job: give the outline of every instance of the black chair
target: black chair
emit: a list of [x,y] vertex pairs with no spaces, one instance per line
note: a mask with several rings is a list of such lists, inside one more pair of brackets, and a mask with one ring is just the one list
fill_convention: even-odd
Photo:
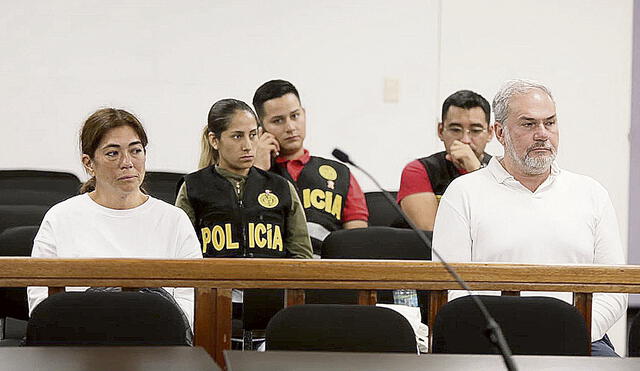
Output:
[[177,192],[176,189],[178,183],[185,174],[180,173],[153,171],[148,171],[145,175],[144,189],[149,193],[147,194],[171,204],[175,204]]
[[[431,260],[431,246],[426,247],[414,231],[405,229],[378,226],[366,228],[336,231],[327,236],[322,245],[322,259],[383,259],[406,260]],[[329,303],[352,304],[357,303],[357,295],[351,290],[307,290],[307,303]],[[427,317],[428,303],[427,291],[418,291],[418,298],[423,318]],[[379,290],[378,295],[378,303],[393,303],[392,291]],[[428,241],[432,240],[432,232],[424,231]]]
[[0,205],[0,232],[1,232],[8,228],[14,227],[40,225],[46,213],[50,207],[49,205]]
[[[367,228],[334,231],[325,238],[322,247],[322,259],[388,259],[411,260],[431,260],[431,246],[426,247],[414,231],[389,227],[371,227]],[[429,242],[433,232],[423,231]]]
[[[382,192],[366,192],[365,197],[369,213],[369,218],[368,222],[370,226],[404,227],[403,218],[388,201]],[[390,192],[395,201],[398,192]]]
[[[22,226],[7,229],[0,233],[0,256],[30,256],[35,236],[39,228],[38,226]],[[28,314],[27,295],[25,287],[10,287],[8,288],[0,288],[0,322],[5,323],[6,318],[9,317],[21,320],[28,320]],[[4,330],[1,337],[4,338]]]
[[34,239],[40,227],[36,225],[30,225],[28,226],[23,226],[11,227],[6,229],[0,233],[0,256],[31,256],[31,253]]
[[[528,355],[565,355],[569,356],[590,355],[590,335],[587,331],[584,320],[576,308],[558,299],[547,297],[518,297],[481,295],[479,297],[500,326],[513,354]],[[498,354],[484,334],[486,327],[486,321],[470,297],[466,296],[453,300],[442,307],[438,313],[432,332],[433,336],[432,353],[481,354]]]
[[81,183],[77,176],[73,174],[64,172],[31,170],[2,170],[0,173],[0,205],[46,205],[51,206],[73,196],[78,194]]
[[264,333],[269,321],[276,313],[284,308],[284,290],[280,289],[245,289],[243,292],[243,298],[241,320],[233,324],[240,327],[234,329],[232,341],[242,343],[241,349],[252,350],[264,340]]
[[178,306],[159,294],[142,292],[68,292],[53,295],[41,302],[33,311],[27,327],[26,345],[35,346],[69,345],[80,346],[108,345],[113,346],[146,345],[190,345],[191,331]]
[[390,309],[376,306],[342,305],[323,305],[309,304],[289,307],[277,313],[268,324],[266,332],[266,350],[334,351],[351,352],[386,352],[417,353],[417,345],[414,331],[408,321],[400,314]]
[[629,327],[628,346],[628,353],[629,357],[640,357],[640,314],[637,314],[633,319]]

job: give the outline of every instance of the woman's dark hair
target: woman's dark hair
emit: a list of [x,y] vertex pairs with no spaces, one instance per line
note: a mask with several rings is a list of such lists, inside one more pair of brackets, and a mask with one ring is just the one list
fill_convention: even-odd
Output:
[[208,139],[208,133],[213,133],[215,137],[219,139],[221,137],[221,133],[228,129],[234,114],[239,111],[248,111],[258,122],[256,115],[249,105],[242,101],[236,99],[228,98],[215,102],[210,109],[208,116],[208,123],[203,132],[201,140],[201,154],[199,162],[199,168],[203,168],[217,163],[219,159],[219,155],[217,151],[210,146]]
[[[145,150],[148,143],[147,135],[140,121],[132,114],[124,110],[112,108],[103,108],[90,115],[84,123],[80,131],[80,149],[82,154],[87,155],[93,159],[96,151],[100,143],[108,131],[114,128],[124,126],[128,126],[132,128],[138,136]],[[80,189],[80,194],[94,191],[96,182],[95,176],[83,184]]]

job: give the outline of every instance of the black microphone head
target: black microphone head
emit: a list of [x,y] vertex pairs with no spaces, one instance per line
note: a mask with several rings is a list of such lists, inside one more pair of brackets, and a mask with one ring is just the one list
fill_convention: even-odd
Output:
[[337,159],[342,162],[353,164],[346,153],[337,148],[336,148],[332,151],[332,155]]

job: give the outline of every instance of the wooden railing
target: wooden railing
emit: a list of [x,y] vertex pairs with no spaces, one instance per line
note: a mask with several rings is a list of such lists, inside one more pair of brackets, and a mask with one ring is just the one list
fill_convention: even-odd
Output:
[[[231,324],[231,288],[286,288],[285,302],[288,306],[304,303],[304,289],[360,289],[359,300],[362,304],[375,304],[375,290],[408,288],[431,291],[428,324],[432,325],[438,309],[447,302],[447,290],[460,288],[439,263],[420,261],[255,259],[152,260],[148,259],[58,259],[0,258],[0,287],[48,286],[51,293],[59,292],[66,286],[160,287],[165,286],[194,287],[196,291],[195,324],[195,343],[205,348],[214,358],[219,365],[224,366],[222,351],[230,348]],[[469,264],[452,264],[473,290],[489,290],[502,291],[504,295],[518,295],[520,291],[554,291],[574,293],[574,303],[585,318],[589,329],[591,324],[591,297],[593,292],[640,293],[640,266],[580,266],[467,263]]]

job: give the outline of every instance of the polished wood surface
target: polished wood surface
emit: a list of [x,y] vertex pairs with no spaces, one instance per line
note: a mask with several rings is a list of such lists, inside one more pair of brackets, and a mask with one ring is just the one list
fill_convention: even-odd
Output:
[[[587,333],[591,335],[592,321],[592,301],[593,293],[582,293],[574,292],[574,305],[579,312],[581,313],[585,320],[585,324],[587,328]],[[591,348],[590,345],[588,350],[590,355]]]
[[[337,371],[423,371],[427,370],[450,371],[487,371],[506,370],[501,357],[497,355],[456,355],[434,354],[423,355],[376,353],[296,352],[271,351],[263,352],[250,352],[226,351],[227,371],[324,371],[328,370]],[[594,371],[598,370],[607,371],[637,371],[640,367],[640,359],[628,358],[538,356],[537,356],[514,356],[514,360],[519,371],[568,371],[587,370]]]
[[[182,260],[129,259],[49,259],[2,257],[0,261],[0,287],[23,287],[29,285],[50,286],[50,292],[59,292],[64,286],[98,286],[147,287],[179,286],[196,288],[195,343],[201,345],[222,365],[222,351],[230,348],[231,318],[231,288],[286,288],[286,305],[304,304],[304,289],[360,289],[359,298],[360,303],[375,304],[375,289],[413,288],[430,291],[430,307],[427,322],[432,327],[437,312],[447,301],[447,290],[460,288],[446,270],[437,262],[401,260],[397,261],[379,260],[309,260],[287,259],[206,259]],[[640,266],[549,265],[461,263],[452,265],[473,290],[501,291],[507,295],[522,291],[556,291],[577,293],[575,303],[590,327],[591,309],[591,293],[599,292],[640,293]]]
[[375,305],[377,302],[377,291],[373,290],[360,290],[358,293],[358,304],[361,305]]
[[183,347],[0,347],[0,371],[14,371],[18,370],[41,371],[159,371],[216,371],[221,369],[202,347]]
[[[259,259],[208,259],[186,260],[124,259],[42,259],[2,257],[0,261],[0,284],[5,287],[33,285],[54,286],[126,286],[133,287],[168,286],[233,288],[281,288],[304,289],[308,288],[337,289],[394,289],[410,287],[426,290],[440,290],[457,289],[458,285],[439,263],[423,261],[339,260]],[[610,292],[633,293],[640,292],[640,266],[547,265],[459,263],[452,264],[473,290],[528,291]]]
[[285,302],[287,307],[289,306],[300,305],[305,303],[305,292],[304,290],[296,289],[289,289],[285,290]]
[[429,349],[431,349],[432,334],[434,326],[437,313],[440,309],[443,306],[447,303],[448,299],[448,291],[431,291],[429,294],[429,309],[428,313],[427,324],[429,328]]

